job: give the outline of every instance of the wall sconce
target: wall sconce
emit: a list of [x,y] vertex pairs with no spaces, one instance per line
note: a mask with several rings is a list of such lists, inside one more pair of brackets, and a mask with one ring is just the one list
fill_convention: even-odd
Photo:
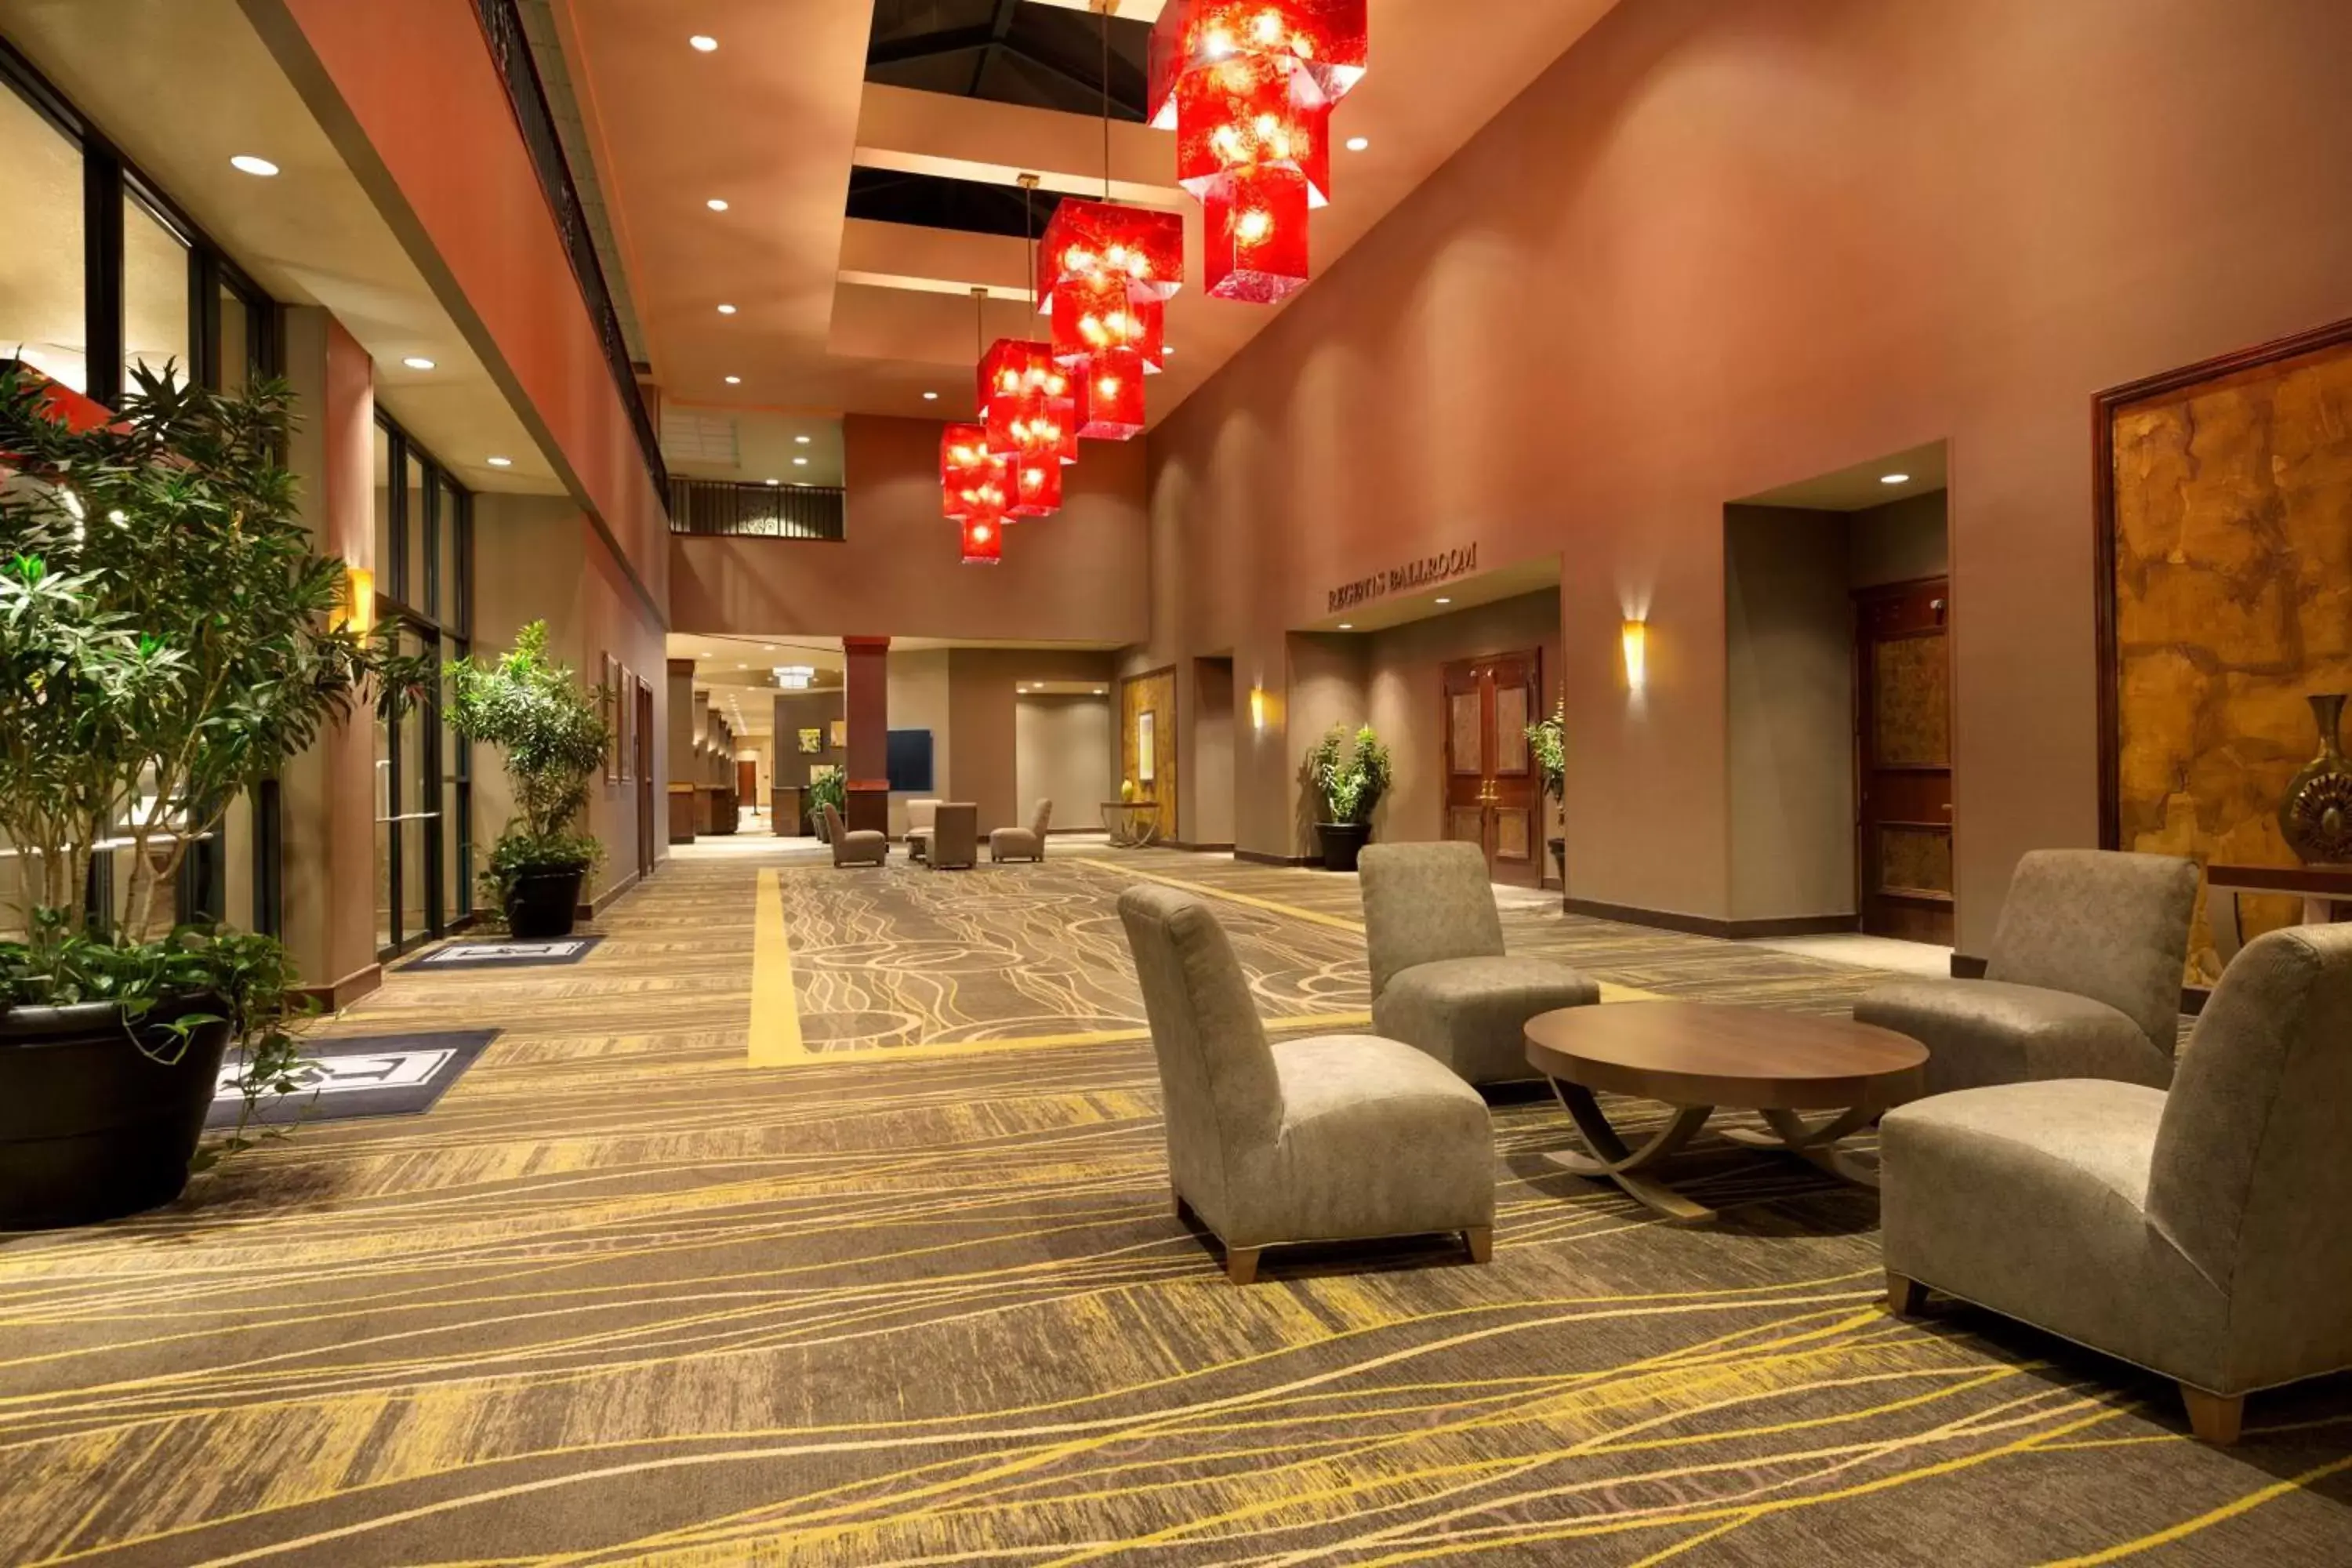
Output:
[[1265,729],[1267,721],[1267,694],[1262,688],[1253,687],[1249,694],[1249,710],[1253,730],[1261,732]]
[[1628,618],[1622,624],[1621,636],[1626,678],[1630,692],[1640,693],[1644,689],[1646,674],[1646,622],[1641,619]]
[[371,635],[375,627],[375,575],[371,569],[346,564],[342,595],[332,623],[332,629],[346,631],[362,637]]

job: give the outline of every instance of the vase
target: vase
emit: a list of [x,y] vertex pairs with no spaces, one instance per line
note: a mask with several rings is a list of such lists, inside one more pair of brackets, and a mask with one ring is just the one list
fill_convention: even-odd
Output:
[[2308,698],[2320,733],[2319,753],[2291,781],[2277,816],[2287,843],[2304,863],[2331,865],[2352,862],[2352,764],[2347,764],[2341,749],[2340,721],[2347,693],[2322,693]]

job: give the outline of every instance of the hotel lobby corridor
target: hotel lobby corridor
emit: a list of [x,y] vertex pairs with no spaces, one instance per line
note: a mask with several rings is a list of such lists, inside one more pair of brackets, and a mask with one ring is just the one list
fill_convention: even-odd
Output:
[[[101,1563],[1654,1563],[1706,1544],[1710,1561],[1906,1560],[1926,1539],[1948,1561],[2336,1561],[2348,1483],[2340,1379],[2266,1399],[2242,1449],[2211,1450],[2179,1431],[2168,1385],[1965,1308],[1907,1323],[1884,1311],[1874,1199],[1787,1159],[1703,1142],[1687,1184],[1731,1211],[1715,1230],[1682,1230],[1542,1161],[1570,1136],[1551,1102],[1508,1094],[1495,1108],[1498,1242],[1485,1268],[1412,1242],[1277,1254],[1259,1288],[1232,1289],[1201,1234],[1170,1215],[1155,1076],[1111,903],[1138,879],[1189,884],[1228,923],[1267,1016],[1346,1029],[1365,1004],[1354,878],[1080,845],[1032,867],[844,870],[750,841],[681,848],[662,876],[614,905],[578,963],[513,971],[397,969],[329,1036],[495,1028],[499,1037],[428,1117],[323,1121],[199,1181],[181,1205],[104,1230],[0,1240],[0,1476],[14,1562]],[[1511,900],[1512,948],[1571,955],[1620,997],[1722,995],[1834,1013],[1876,977],[1791,955],[1569,916]],[[760,992],[788,964],[803,1055],[757,1067]]]

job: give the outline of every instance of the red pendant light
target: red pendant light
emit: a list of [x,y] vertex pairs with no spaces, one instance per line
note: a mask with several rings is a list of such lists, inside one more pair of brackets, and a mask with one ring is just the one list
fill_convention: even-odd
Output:
[[1165,300],[1181,287],[1182,221],[1179,215],[1077,198],[1064,198],[1048,223],[1038,265],[1039,290],[1054,321],[1053,353],[1079,385],[1077,434],[1091,439],[1126,440],[1141,432],[1145,422],[1143,385],[1147,347],[1151,360],[1161,358]]
[[1145,363],[1138,349],[1116,347],[1091,357],[1082,381],[1081,435],[1093,439],[1124,441],[1142,433],[1146,424]]
[[1001,518],[974,517],[963,520],[961,530],[961,563],[965,564],[999,564],[1002,559],[1003,526]]
[[1177,131],[1179,179],[1204,204],[1209,293],[1217,297],[1271,303],[1297,289],[1308,278],[1307,212],[1328,199],[1330,109],[1363,75],[1368,56],[1367,0],[1171,0],[1154,28],[1150,54],[1150,103],[1153,124]]
[[971,515],[982,502],[982,492],[994,475],[996,461],[987,450],[985,427],[972,424],[948,425],[942,431],[940,459],[944,517],[957,521]]

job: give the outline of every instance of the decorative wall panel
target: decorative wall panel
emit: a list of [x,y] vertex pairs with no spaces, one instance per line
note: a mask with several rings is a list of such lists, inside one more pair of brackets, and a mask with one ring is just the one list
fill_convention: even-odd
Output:
[[[1160,836],[1166,840],[1178,837],[1178,756],[1180,745],[1174,673],[1171,668],[1123,679],[1120,688],[1120,780],[1137,782],[1141,795],[1157,802]],[[1142,783],[1144,768],[1144,715],[1150,714],[1150,783]]]
[[[2252,865],[2294,866],[2275,816],[2289,783],[2320,746],[2306,695],[2352,689],[2352,322],[2303,339],[2121,390],[2102,399],[2103,706],[2105,711],[2104,837],[2113,846]],[[2244,900],[2248,936],[2297,918],[2293,900]],[[2200,911],[2192,940],[2189,979],[2212,979],[2217,966]]]

